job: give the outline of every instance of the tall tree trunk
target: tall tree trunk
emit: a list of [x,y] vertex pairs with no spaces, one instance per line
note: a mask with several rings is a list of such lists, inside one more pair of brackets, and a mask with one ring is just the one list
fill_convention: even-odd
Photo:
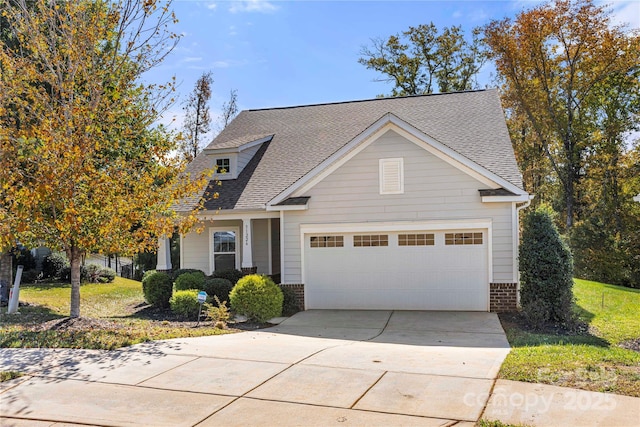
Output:
[[80,289],[81,277],[80,270],[82,257],[82,253],[76,246],[71,246],[67,251],[67,255],[70,261],[71,279],[71,289],[70,318],[76,318],[80,317]]

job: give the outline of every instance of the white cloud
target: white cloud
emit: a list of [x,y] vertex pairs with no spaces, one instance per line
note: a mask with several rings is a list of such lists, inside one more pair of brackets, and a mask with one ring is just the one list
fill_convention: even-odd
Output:
[[187,63],[194,62],[198,62],[202,60],[202,57],[187,57],[183,59],[183,62]]
[[210,3],[206,5],[207,9],[214,10],[217,8],[217,4],[213,2]]
[[279,9],[279,7],[266,0],[244,0],[242,1],[233,1],[229,8],[229,12],[234,13],[250,12],[263,13],[272,13]]
[[634,1],[626,1],[600,2],[609,7],[612,12],[611,18],[614,25],[628,24],[630,28],[640,28],[640,2],[636,0]]

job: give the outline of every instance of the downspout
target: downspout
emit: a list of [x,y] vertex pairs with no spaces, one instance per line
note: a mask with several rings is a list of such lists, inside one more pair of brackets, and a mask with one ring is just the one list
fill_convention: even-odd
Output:
[[[520,240],[519,231],[520,233],[519,214],[520,210],[524,209],[530,206],[532,201],[535,196],[533,195],[529,195],[529,199],[525,202],[520,203],[516,203],[516,210],[515,214],[516,218],[516,244],[514,250],[518,251]],[[517,277],[517,306],[520,307],[520,282],[519,259],[519,255],[516,257],[517,261],[516,265]]]

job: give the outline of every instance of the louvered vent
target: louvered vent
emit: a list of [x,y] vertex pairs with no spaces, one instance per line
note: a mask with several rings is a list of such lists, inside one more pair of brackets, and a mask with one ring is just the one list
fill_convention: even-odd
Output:
[[380,159],[379,164],[380,194],[402,194],[404,191],[403,158],[393,158],[391,159]]

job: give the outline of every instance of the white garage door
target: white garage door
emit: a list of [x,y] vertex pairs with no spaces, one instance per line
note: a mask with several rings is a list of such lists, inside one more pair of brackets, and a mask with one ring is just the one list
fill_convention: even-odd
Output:
[[470,230],[445,230],[431,231],[356,233],[317,233],[304,235],[304,262],[306,303],[308,309],[386,309],[409,310],[457,310],[488,311],[488,249],[486,229]]

